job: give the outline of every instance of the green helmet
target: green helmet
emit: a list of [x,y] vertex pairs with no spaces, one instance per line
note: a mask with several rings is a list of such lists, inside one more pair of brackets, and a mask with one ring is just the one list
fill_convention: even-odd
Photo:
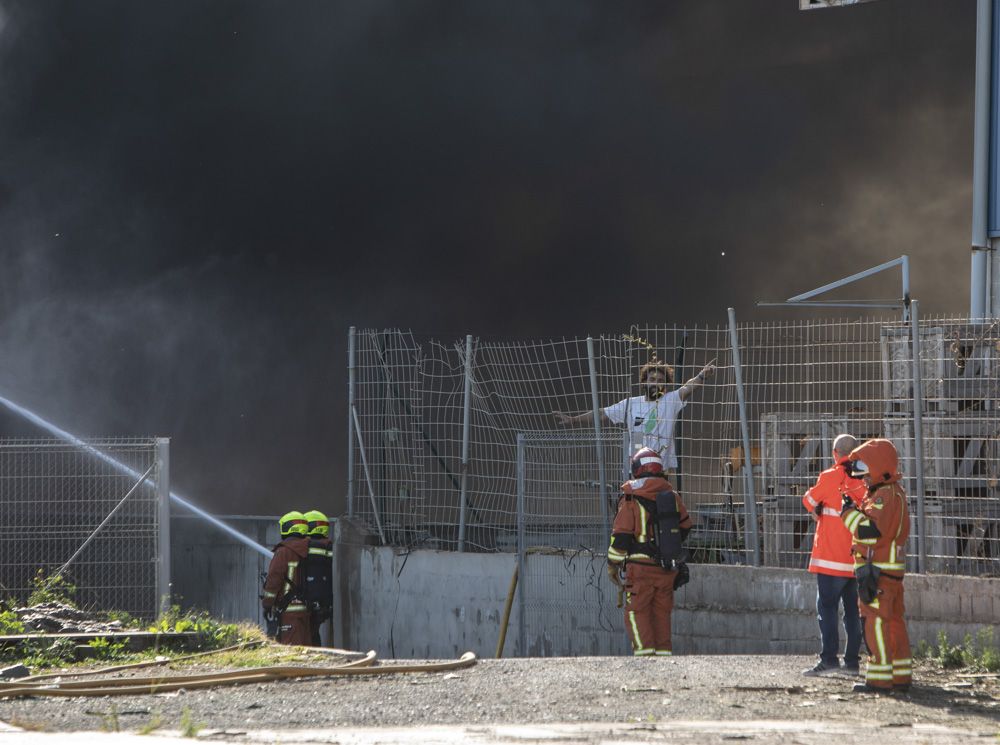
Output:
[[279,521],[279,532],[282,537],[297,535],[305,536],[308,531],[308,523],[304,515],[298,511],[291,511],[282,516]]
[[317,510],[312,510],[305,513],[304,517],[308,524],[308,532],[310,536],[316,536],[329,537],[329,520],[325,514]]

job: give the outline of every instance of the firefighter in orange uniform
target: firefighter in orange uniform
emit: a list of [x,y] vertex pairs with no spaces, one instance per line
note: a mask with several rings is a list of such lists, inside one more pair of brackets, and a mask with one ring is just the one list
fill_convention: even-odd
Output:
[[262,602],[266,618],[270,621],[277,621],[277,631],[276,640],[281,643],[293,645],[309,645],[312,637],[309,611],[304,602],[301,565],[308,554],[309,543],[307,522],[302,513],[294,511],[286,514],[279,520],[279,531],[282,539],[275,547],[264,584]]
[[844,654],[844,671],[855,676],[859,673],[859,655],[862,635],[859,614],[857,583],[854,574],[854,561],[851,549],[852,538],[840,519],[844,494],[849,494],[854,503],[859,504],[865,492],[865,485],[861,480],[850,477],[846,470],[849,454],[857,445],[856,439],[848,434],[840,434],[833,442],[834,466],[821,472],[815,485],[803,495],[803,505],[817,523],[808,570],[817,576],[817,611],[822,643],[820,658],[816,665],[802,673],[808,676],[827,675],[840,672],[838,620],[841,602],[844,609],[844,627],[847,639]]
[[909,515],[906,495],[899,484],[898,459],[895,447],[889,440],[873,438],[851,452],[849,468],[852,475],[863,477],[868,490],[859,507],[845,495],[843,502],[842,520],[853,538],[852,550],[855,556],[855,574],[858,580],[859,604],[869,656],[865,682],[854,686],[854,692],[908,691],[912,683],[911,654],[905,621],[903,582],[905,563],[905,542],[909,534]]
[[[691,529],[692,522],[680,497],[664,475],[663,460],[657,452],[649,448],[641,448],[631,459],[631,472],[633,479],[624,483],[617,513],[613,524],[611,542],[608,552],[608,572],[610,580],[625,591],[624,619],[635,656],[668,656],[672,654],[671,631],[671,617],[674,591],[688,580],[688,572],[681,543]],[[620,577],[624,567],[624,584]]]

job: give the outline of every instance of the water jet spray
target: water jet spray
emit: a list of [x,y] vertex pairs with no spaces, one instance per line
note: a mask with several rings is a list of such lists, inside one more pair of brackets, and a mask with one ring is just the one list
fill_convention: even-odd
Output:
[[[11,411],[38,426],[58,438],[66,441],[80,448],[124,474],[136,480],[143,479],[143,474],[129,467],[102,451],[88,444],[78,437],[62,429],[29,410],[0,395],[0,403]],[[249,538],[212,515],[197,507],[172,491],[169,494],[171,500],[205,520],[245,545],[265,556],[270,558],[273,552]],[[150,486],[154,486],[147,478],[144,482]]]

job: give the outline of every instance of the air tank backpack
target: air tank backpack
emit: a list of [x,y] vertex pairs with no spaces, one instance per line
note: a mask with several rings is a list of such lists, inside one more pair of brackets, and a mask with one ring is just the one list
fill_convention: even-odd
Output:
[[682,538],[680,526],[680,513],[677,507],[676,493],[670,490],[657,493],[655,507],[647,500],[636,500],[650,512],[655,527],[651,541],[653,545],[651,554],[663,569],[670,571],[678,570],[686,557],[686,553],[682,546]]
[[304,600],[309,610],[328,611],[332,608],[332,549],[324,543],[311,539],[309,543],[309,550],[302,567],[302,579]]

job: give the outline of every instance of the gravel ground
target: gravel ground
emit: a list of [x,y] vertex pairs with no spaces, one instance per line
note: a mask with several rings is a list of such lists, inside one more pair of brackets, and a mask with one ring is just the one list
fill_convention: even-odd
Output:
[[[1000,734],[1000,678],[960,678],[957,673],[917,665],[916,684],[909,695],[851,694],[851,677],[805,678],[800,672],[816,661],[805,656],[680,656],[672,658],[577,658],[484,660],[458,671],[297,680],[142,696],[86,698],[25,698],[0,701],[0,720],[26,729],[59,732],[121,728],[133,732],[157,722],[165,729],[179,729],[185,716],[205,730],[241,731],[343,727],[394,727],[459,724],[468,725],[584,722],[662,724],[671,720],[802,720],[876,723],[890,728],[940,724],[982,736]],[[184,674],[211,670],[204,665],[183,667],[167,673]],[[341,660],[327,658],[326,664],[336,664]]]

